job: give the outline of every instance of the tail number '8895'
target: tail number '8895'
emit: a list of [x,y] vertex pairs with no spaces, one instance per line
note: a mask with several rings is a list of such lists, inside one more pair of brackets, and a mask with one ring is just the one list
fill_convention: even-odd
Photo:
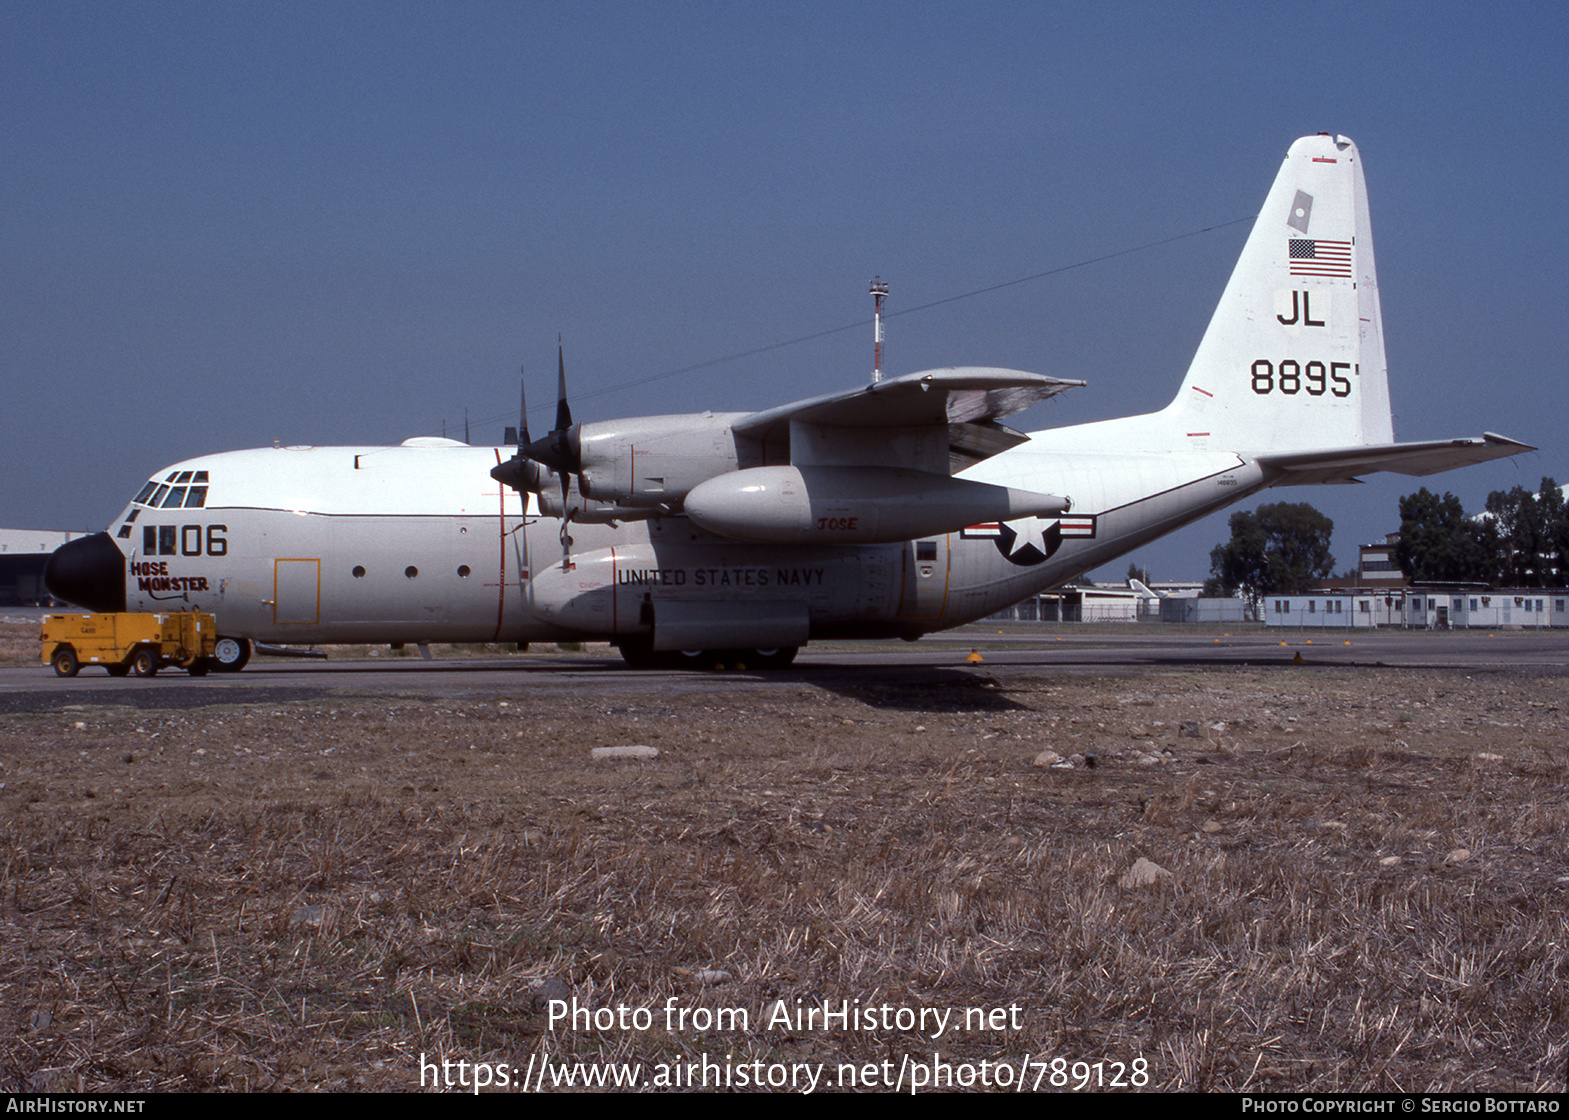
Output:
[[1352,391],[1351,381],[1344,371],[1353,368],[1351,363],[1337,362],[1325,363],[1318,361],[1310,361],[1304,364],[1288,359],[1280,361],[1277,365],[1267,360],[1260,359],[1253,362],[1251,384],[1254,392],[1263,396],[1277,390],[1288,396],[1304,392],[1313,396],[1321,396],[1327,392],[1336,397],[1346,398]]

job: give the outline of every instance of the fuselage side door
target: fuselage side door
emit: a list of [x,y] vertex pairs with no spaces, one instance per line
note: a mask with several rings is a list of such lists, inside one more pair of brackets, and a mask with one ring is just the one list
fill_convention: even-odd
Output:
[[275,625],[317,625],[320,619],[320,595],[321,559],[279,558],[274,563],[273,621]]
[[944,613],[949,582],[949,539],[946,534],[935,538],[919,539],[905,543],[903,554],[903,576],[898,614],[900,618],[917,619],[937,619]]

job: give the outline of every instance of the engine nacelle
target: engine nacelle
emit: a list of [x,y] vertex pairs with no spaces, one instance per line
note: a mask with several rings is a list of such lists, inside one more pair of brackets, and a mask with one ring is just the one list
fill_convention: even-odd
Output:
[[576,445],[584,496],[624,506],[678,508],[690,489],[718,475],[761,464],[761,449],[747,440],[739,447],[730,425],[742,414],[705,413],[649,417],[585,424],[577,434]]
[[865,544],[894,542],[949,533],[974,524],[1062,514],[1071,507],[1070,499],[902,468],[867,467],[769,466],[737,471],[708,480],[693,488],[686,496],[685,513],[693,523],[716,534],[750,542],[780,544]]
[[576,476],[568,476],[568,488],[564,499],[558,474],[545,469],[537,500],[539,512],[544,516],[564,519],[570,516],[570,520],[579,524],[603,524],[644,520],[657,516],[665,511],[658,507],[630,507],[614,502],[585,498],[579,488]]

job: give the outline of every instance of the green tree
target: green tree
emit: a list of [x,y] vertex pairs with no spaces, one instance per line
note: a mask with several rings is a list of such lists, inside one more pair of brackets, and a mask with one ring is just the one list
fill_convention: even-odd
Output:
[[1240,592],[1255,603],[1268,594],[1291,594],[1306,591],[1334,571],[1334,560],[1329,550],[1334,522],[1306,503],[1277,503],[1233,514],[1229,521],[1231,539],[1211,552],[1211,575],[1228,594]]
[[1565,559],[1569,549],[1569,519],[1566,515],[1563,493],[1551,477],[1543,477],[1538,493],[1533,494],[1521,486],[1489,494],[1486,505],[1496,537],[1494,566],[1496,581],[1505,586],[1534,587],[1565,586],[1566,573]]
[[1489,522],[1465,516],[1459,499],[1447,491],[1441,499],[1424,488],[1399,500],[1400,538],[1395,551],[1395,558],[1407,580],[1415,582],[1492,582],[1496,577],[1494,530]]

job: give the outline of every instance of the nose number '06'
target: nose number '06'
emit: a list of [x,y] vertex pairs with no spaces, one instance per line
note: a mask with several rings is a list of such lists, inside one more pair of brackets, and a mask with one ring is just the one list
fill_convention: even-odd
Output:
[[212,524],[211,525],[157,526],[148,525],[143,527],[143,556],[159,555],[208,556],[219,557],[227,555],[226,524]]
[[1312,396],[1323,396],[1327,391],[1333,396],[1343,398],[1349,396],[1352,390],[1351,381],[1343,371],[1354,368],[1351,363],[1331,362],[1326,369],[1325,363],[1314,360],[1303,364],[1291,359],[1281,360],[1277,366],[1265,358],[1253,361],[1251,385],[1255,394],[1266,395],[1277,390],[1286,395],[1295,395],[1303,390]]

